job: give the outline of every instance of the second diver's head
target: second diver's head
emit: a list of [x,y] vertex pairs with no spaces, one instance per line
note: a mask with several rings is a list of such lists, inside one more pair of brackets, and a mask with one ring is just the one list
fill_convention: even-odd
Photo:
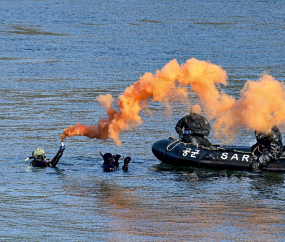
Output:
[[46,155],[44,150],[40,148],[36,148],[32,153],[32,158],[39,161],[45,161],[46,159]]
[[199,114],[200,116],[201,112],[201,107],[197,104],[196,104],[192,106],[190,110],[190,115],[194,113]]
[[113,161],[114,163],[114,159],[112,154],[110,153],[106,153],[103,155],[102,156],[105,163],[110,163],[110,165]]
[[115,164],[115,160],[112,154],[110,153],[106,153],[103,155],[100,151],[101,156],[102,156],[104,161],[103,163],[104,171],[109,171],[107,172],[115,171],[116,169]]

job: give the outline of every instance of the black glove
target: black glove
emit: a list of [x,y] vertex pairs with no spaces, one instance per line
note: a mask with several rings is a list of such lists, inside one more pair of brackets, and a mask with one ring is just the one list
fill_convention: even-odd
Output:
[[120,160],[121,155],[117,154],[114,156],[113,157],[116,162],[118,162],[119,158]]
[[122,168],[122,170],[127,171],[128,171],[128,165],[131,159],[131,157],[127,156],[129,157],[124,157],[124,164]]
[[124,157],[124,163],[127,164],[131,161],[131,157],[127,156],[129,157]]

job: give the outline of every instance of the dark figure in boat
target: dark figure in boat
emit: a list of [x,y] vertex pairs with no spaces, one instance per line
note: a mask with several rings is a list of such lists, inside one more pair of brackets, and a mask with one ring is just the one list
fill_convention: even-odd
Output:
[[[119,165],[119,160],[121,156],[122,155],[116,154],[117,155],[113,155],[110,153],[106,153],[103,155],[100,151],[100,153],[103,158],[103,165],[104,171],[114,171],[118,169]],[[132,159],[128,156],[129,157],[124,157],[124,164],[121,170],[128,171],[128,165],[131,160]]]
[[196,146],[201,145],[205,147],[210,147],[211,145],[210,141],[206,138],[204,137],[209,136],[211,130],[210,125],[208,121],[205,117],[201,116],[201,107],[198,105],[193,105],[190,111],[189,115],[187,115],[180,119],[177,123],[175,129],[182,141],[186,143],[191,143]]
[[33,159],[30,163],[31,166],[38,167],[56,167],[57,164],[62,156],[65,149],[65,146],[62,141],[62,144],[59,149],[57,153],[51,161],[50,162],[48,158],[47,160],[46,154],[44,150],[40,148],[36,148],[32,153],[32,156],[26,159],[26,161],[30,159]]
[[255,134],[257,143],[251,147],[252,153],[255,158],[255,162],[252,165],[253,170],[258,171],[260,171],[262,167],[266,166],[269,163],[275,161],[281,157],[283,153],[283,147],[282,138],[281,134],[279,130],[276,126],[274,126],[266,132],[261,132],[255,131]]

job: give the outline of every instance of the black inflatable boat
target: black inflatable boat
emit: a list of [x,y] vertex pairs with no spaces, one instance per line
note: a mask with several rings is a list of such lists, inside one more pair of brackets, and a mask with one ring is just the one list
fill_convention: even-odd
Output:
[[[175,166],[198,167],[205,167],[222,169],[237,170],[252,170],[252,164],[254,160],[250,147],[241,146],[214,145],[210,148],[202,147],[199,146],[197,147],[191,144],[181,142],[180,140],[173,137],[170,137],[167,139],[160,140],[154,143],[152,147],[152,151],[155,157],[164,163],[170,164]],[[277,161],[271,163],[265,167],[262,168],[262,171],[285,172],[285,159],[284,155]]]

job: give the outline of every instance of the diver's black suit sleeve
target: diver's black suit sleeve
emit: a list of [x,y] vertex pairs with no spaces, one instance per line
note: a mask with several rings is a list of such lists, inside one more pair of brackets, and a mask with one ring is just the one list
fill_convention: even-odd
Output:
[[48,166],[52,167],[56,167],[56,166],[63,154],[63,152],[64,150],[60,148],[59,150],[53,159],[49,162],[48,161]]

